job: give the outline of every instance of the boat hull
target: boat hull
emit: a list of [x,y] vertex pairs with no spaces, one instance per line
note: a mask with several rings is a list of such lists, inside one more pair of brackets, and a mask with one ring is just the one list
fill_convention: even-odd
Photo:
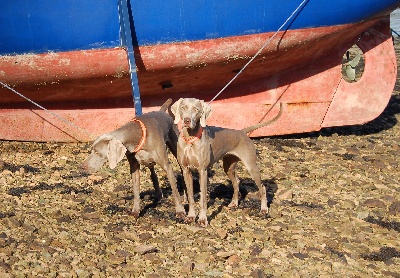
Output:
[[[388,20],[384,18],[337,26],[312,28],[280,32],[240,76],[211,104],[213,112],[208,124],[240,129],[273,118],[278,112],[281,101],[284,111],[280,119],[272,125],[254,131],[250,136],[254,137],[318,131],[323,127],[362,124],[377,117],[387,105],[396,80],[396,62]],[[47,112],[37,108],[8,89],[1,88],[0,113],[0,139],[36,141],[89,141],[124,124],[135,116],[132,99],[126,51],[122,48],[53,53],[1,56],[0,61],[0,75],[5,82],[24,95],[71,122],[73,126]],[[136,47],[135,52],[142,103],[144,112],[155,110],[168,98],[195,97],[208,101],[226,85],[273,33],[263,33],[251,35],[199,41],[164,44]],[[365,69],[362,77],[356,84],[344,81],[341,71],[343,54],[356,42],[365,55]],[[75,125],[85,130],[78,130]]]

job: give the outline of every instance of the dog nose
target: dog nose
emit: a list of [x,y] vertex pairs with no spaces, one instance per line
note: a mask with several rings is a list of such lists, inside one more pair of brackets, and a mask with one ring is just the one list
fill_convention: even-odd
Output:
[[190,118],[184,118],[184,123],[185,125],[189,125],[191,121],[190,122]]

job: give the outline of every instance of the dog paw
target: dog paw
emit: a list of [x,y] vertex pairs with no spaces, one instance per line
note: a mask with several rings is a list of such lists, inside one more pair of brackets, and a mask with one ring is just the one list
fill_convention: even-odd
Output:
[[198,223],[203,227],[207,227],[208,223],[207,218],[203,219],[200,219],[199,217]]
[[185,223],[193,223],[195,221],[195,217],[187,216],[185,219]]
[[128,214],[131,216],[132,216],[137,219],[139,218],[139,213],[141,212],[137,211],[132,211]]
[[238,208],[238,201],[231,201],[229,205],[228,204],[228,208],[234,209]]
[[200,212],[199,215],[198,219],[198,223],[203,227],[206,227],[208,224],[207,216],[205,212]]
[[260,214],[264,215],[268,215],[269,213],[269,208],[267,207],[268,208],[263,208],[260,210]]

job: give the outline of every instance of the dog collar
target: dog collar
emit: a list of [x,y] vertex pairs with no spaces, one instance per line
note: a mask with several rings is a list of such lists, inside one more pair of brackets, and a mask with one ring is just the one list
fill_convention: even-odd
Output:
[[[198,128],[198,131],[195,136],[189,136],[186,129],[182,129],[182,137],[185,141],[185,142],[189,144],[193,144],[196,141],[200,139],[201,139],[203,130],[204,130],[203,127],[200,126],[199,130]],[[186,132],[186,137],[185,135]]]
[[140,125],[142,132],[142,136],[138,144],[134,150],[133,151],[134,153],[138,152],[142,148],[146,141],[147,130],[143,122],[135,118],[130,121],[132,122],[138,122]]

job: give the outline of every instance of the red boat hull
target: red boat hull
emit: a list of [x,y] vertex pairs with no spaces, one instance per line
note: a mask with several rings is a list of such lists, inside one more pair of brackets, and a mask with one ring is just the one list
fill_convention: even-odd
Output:
[[[282,116],[274,124],[257,130],[249,135],[255,137],[317,131],[324,127],[362,124],[376,118],[385,108],[390,98],[397,76],[396,60],[388,20],[370,21],[358,24],[280,32],[245,71],[211,104],[213,111],[209,124],[239,129],[273,118],[278,112],[280,102],[284,103]],[[32,141],[87,141],[121,126],[135,116],[132,99],[126,54],[124,48],[113,49],[0,57],[0,80],[5,82],[24,95],[90,133],[83,132],[69,125],[45,111],[39,109],[5,88],[0,88],[0,139]],[[141,47],[135,51],[142,103],[144,112],[155,110],[168,98],[195,97],[208,101],[226,85],[272,34],[262,34],[203,41]],[[364,73],[358,82],[348,83],[342,77],[342,56],[356,42],[364,53],[365,63]]]

